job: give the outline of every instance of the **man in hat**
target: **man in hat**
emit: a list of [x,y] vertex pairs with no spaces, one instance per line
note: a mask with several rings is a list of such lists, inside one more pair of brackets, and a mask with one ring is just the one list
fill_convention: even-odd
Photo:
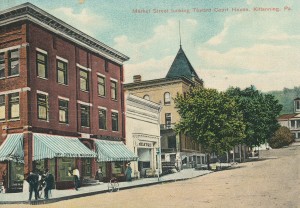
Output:
[[39,177],[35,170],[34,172],[33,170],[33,172],[31,171],[26,179],[26,180],[29,184],[29,200],[31,200],[32,196],[32,192],[34,191],[35,196],[35,200],[39,199],[38,198],[38,191]]

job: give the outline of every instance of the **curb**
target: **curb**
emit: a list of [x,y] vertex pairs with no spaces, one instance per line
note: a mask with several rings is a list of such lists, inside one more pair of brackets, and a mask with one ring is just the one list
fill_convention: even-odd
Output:
[[[27,201],[2,201],[1,200],[0,205],[5,204],[24,204],[37,205],[55,203],[61,201],[84,197],[89,196],[106,193],[109,193],[108,190],[102,190],[100,191],[96,191],[85,193],[74,195],[59,197],[57,198],[53,198],[45,200],[46,199]],[[119,190],[124,190],[136,188],[144,187],[161,184],[187,180],[203,176],[214,172],[209,172],[207,173],[202,174],[204,175],[200,175],[188,178],[172,179],[167,180],[163,180],[151,183],[139,184],[131,186],[124,187],[120,187]]]

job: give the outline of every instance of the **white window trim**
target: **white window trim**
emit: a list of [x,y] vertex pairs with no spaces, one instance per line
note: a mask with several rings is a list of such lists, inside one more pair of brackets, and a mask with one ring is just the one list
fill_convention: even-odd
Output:
[[90,103],[85,102],[78,100],[77,99],[77,103],[88,106],[90,106],[91,108],[92,104]]
[[69,101],[69,98],[64,97],[60,96],[58,96],[58,99]]
[[76,62],[76,66],[79,68],[90,72],[91,71],[93,71],[91,69],[83,66],[77,63]]
[[24,44],[19,45],[6,48],[2,49],[0,49],[0,53],[12,50],[19,49],[23,47],[25,47],[29,45],[28,43],[24,43]]
[[30,87],[24,87],[26,88],[21,88],[13,90],[6,91],[0,92],[0,95],[4,95],[13,93],[20,92],[30,91],[31,90]]
[[110,78],[111,81],[118,82],[118,80],[113,78]]
[[48,96],[49,94],[49,93],[38,90],[37,89],[37,94],[42,94]]
[[48,55],[48,52],[42,49],[38,48],[36,48],[36,52],[37,51],[46,55]]
[[106,77],[106,76],[98,72],[96,73],[99,77],[100,76],[104,78]]
[[119,113],[119,111],[112,109],[111,108],[111,112],[118,113]]
[[98,106],[98,109],[102,109],[107,111],[107,108],[106,107]]
[[56,56],[56,60],[57,59],[66,63],[68,63],[68,60],[58,56]]

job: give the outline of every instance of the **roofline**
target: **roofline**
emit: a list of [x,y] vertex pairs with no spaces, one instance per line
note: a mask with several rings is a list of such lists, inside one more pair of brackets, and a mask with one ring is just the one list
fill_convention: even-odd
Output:
[[183,81],[184,82],[189,84],[193,84],[196,82],[194,82],[189,79],[185,77],[176,77],[172,78],[164,78],[148,80],[137,82],[135,82],[124,84],[124,89],[131,89],[145,87],[154,86],[158,84],[166,84]]
[[161,104],[153,102],[154,101],[147,100],[139,97],[132,94],[129,94],[126,99],[128,101],[133,101],[133,102],[141,104],[150,108],[154,109],[158,111],[162,108]]
[[84,47],[100,55],[117,63],[122,65],[123,62],[129,60],[129,57],[114,49],[101,42],[77,29],[52,15],[48,13],[36,6],[28,2],[5,10],[0,11],[0,27],[10,24],[26,20],[30,21],[39,25],[46,29],[51,31],[66,38],[71,41]]

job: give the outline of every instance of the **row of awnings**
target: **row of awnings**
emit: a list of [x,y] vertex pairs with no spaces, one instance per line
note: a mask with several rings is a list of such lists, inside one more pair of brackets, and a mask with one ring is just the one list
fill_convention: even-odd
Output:
[[[120,161],[134,161],[138,159],[136,155],[126,147],[124,143],[120,141],[116,141],[94,140],[96,147],[96,152],[92,151],[81,142],[78,138],[44,134],[37,133],[33,133],[33,161],[37,160],[68,157],[66,158],[97,158],[97,162]],[[23,134],[9,134],[6,139],[0,147],[0,161],[11,160],[24,163],[23,136]]]

